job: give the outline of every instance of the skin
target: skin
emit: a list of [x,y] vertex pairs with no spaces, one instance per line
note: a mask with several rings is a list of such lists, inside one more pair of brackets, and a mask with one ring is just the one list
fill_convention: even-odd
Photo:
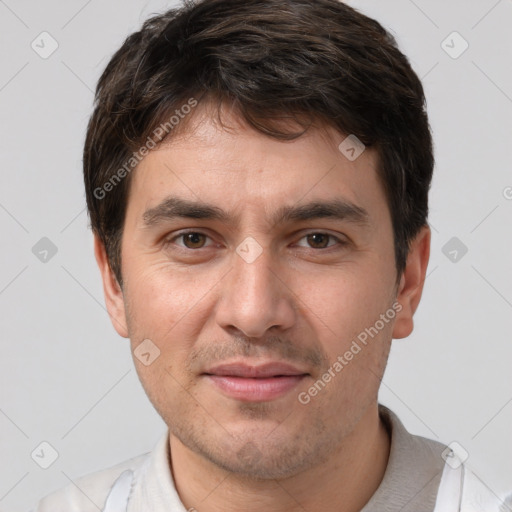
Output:
[[[111,272],[103,245],[96,237],[95,253],[102,276],[108,312],[119,335],[130,338],[132,351],[146,338],[160,349],[160,356],[147,366],[133,359],[145,392],[170,429],[171,472],[184,506],[200,511],[359,511],[370,498],[382,481],[389,454],[389,438],[378,416],[377,394],[393,338],[407,337],[413,329],[413,315],[420,300],[429,256],[430,232],[426,225],[413,241],[404,273],[397,280],[391,219],[383,189],[376,172],[377,154],[369,147],[354,161],[349,161],[336,147],[346,137],[329,128],[309,130],[304,136],[289,142],[274,140],[248,127],[226,106],[221,117],[230,130],[215,122],[208,110],[199,106],[184,131],[146,156],[133,173],[122,241],[122,290]],[[237,359],[255,365],[270,361],[288,361],[308,374],[293,390],[276,399],[259,403],[227,397],[202,374],[214,364]],[[270,221],[277,208],[340,198],[368,211],[367,224],[343,219],[323,218],[277,224]],[[229,212],[231,221],[183,218],[165,219],[146,227],[142,215],[170,195],[213,204]],[[298,394],[308,390],[350,347],[357,335],[374,324],[397,300],[401,309],[306,406],[298,401]],[[249,264],[235,250],[249,236],[261,246],[262,254]],[[177,235],[187,228],[203,234],[192,239]],[[322,232],[335,238],[311,236]]]

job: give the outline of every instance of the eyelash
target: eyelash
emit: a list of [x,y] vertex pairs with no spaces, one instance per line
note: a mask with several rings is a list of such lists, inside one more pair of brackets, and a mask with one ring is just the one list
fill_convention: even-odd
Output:
[[[167,247],[175,242],[175,240],[182,239],[187,235],[192,234],[198,234],[206,237],[212,239],[207,234],[200,231],[190,230],[191,231],[182,232],[165,241],[163,246]],[[309,236],[314,235],[323,235],[329,237],[329,240],[334,239],[340,247],[346,246],[349,243],[331,234],[326,232],[316,231],[311,232],[307,233],[300,238],[300,240]],[[202,249],[208,248],[208,246],[195,249],[193,249],[183,246],[178,246],[180,250],[191,251],[198,251]],[[330,249],[336,245],[335,243],[334,245],[328,246],[324,248],[310,248],[317,251],[327,250]]]

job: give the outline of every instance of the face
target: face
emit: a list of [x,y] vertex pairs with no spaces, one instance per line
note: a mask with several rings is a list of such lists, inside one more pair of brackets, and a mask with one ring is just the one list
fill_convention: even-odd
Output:
[[376,404],[379,381],[384,371],[392,336],[401,337],[410,331],[411,293],[404,278],[397,287],[391,220],[384,192],[376,173],[377,154],[368,147],[355,161],[350,161],[336,147],[346,137],[333,131],[312,130],[293,142],[280,142],[253,131],[225,109],[223,119],[236,129],[228,131],[212,121],[206,113],[199,110],[188,126],[187,132],[148,154],[133,173],[122,241],[123,292],[109,284],[108,267],[100,254],[109,311],[120,334],[131,339],[134,358],[139,377],[150,399],[176,439],[197,454],[227,470],[260,478],[292,475],[324,461],[349,436],[369,406]]

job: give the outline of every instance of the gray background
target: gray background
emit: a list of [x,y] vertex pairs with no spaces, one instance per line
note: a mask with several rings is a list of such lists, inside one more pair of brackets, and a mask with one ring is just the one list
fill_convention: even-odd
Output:
[[[79,0],[58,1],[0,0],[0,149],[2,170],[0,174],[0,295],[1,335],[0,382],[0,510],[25,511],[40,497],[85,474],[151,450],[166,427],[145,396],[133,368],[128,342],[116,334],[105,311],[99,274],[94,261],[81,176],[81,152],[96,81],[113,52],[148,15],[175,4],[163,1]],[[416,317],[416,329],[407,340],[395,340],[380,399],[397,412],[409,431],[449,443],[456,440],[469,454],[468,463],[496,494],[512,487],[512,396],[510,327],[512,315],[511,228],[512,213],[511,132],[512,116],[512,0],[451,1],[397,0],[383,2],[355,0],[348,2],[383,23],[393,33],[424,83],[435,141],[436,167],[431,197],[432,252],[423,300]],[[48,59],[41,58],[30,45],[46,30],[60,45]],[[57,247],[56,255],[40,253],[31,249],[45,236]],[[51,462],[51,450],[39,447],[43,440],[51,444],[60,456],[47,470],[38,465]],[[458,58],[452,58],[464,42],[453,36],[442,42],[456,30],[470,45]],[[462,256],[462,243],[469,251]],[[443,249],[454,236],[457,240]]]

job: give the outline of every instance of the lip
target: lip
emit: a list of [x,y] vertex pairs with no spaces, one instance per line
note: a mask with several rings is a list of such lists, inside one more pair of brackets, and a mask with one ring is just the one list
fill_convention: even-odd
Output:
[[308,373],[290,364],[281,362],[270,362],[258,365],[251,365],[244,362],[234,362],[230,363],[218,365],[206,371],[203,373],[221,376],[226,376],[250,378],[266,378],[268,377],[302,375],[307,374]]
[[308,373],[289,364],[278,362],[272,362],[261,365],[255,366],[239,362],[215,366],[202,374],[208,379],[226,396],[243,401],[258,402],[269,401],[280,397],[291,391],[300,381],[306,377]]

